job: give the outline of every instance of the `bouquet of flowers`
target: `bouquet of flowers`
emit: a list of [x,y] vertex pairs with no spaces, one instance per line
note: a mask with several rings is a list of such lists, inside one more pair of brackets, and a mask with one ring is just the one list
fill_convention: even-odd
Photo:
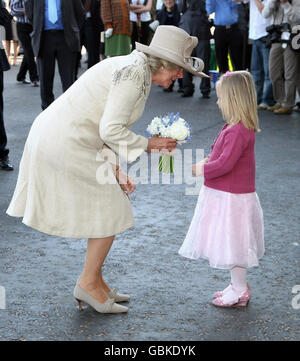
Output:
[[[191,138],[191,130],[189,124],[185,120],[181,118],[179,113],[169,113],[164,116],[155,117],[147,127],[147,132],[149,136],[168,137],[177,140],[177,144],[182,144]],[[169,155],[164,154],[160,156],[159,163],[159,171],[165,173],[174,173],[174,157]]]

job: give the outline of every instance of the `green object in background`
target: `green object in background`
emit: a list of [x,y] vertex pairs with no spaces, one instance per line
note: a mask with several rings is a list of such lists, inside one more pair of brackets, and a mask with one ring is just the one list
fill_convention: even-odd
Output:
[[173,174],[174,172],[174,156],[171,156],[164,154],[160,156],[159,161],[159,165],[158,170],[163,173],[169,173]]
[[233,71],[233,66],[231,61],[230,54],[228,54],[228,61],[229,71]]
[[126,55],[130,54],[131,50],[131,37],[125,34],[114,34],[109,38],[105,38],[105,55],[108,56],[117,56]]
[[[215,49],[215,45],[213,44],[210,45],[211,50],[210,63],[209,69],[212,70],[219,70],[217,63]],[[233,71],[233,67],[232,62],[230,56],[230,54],[228,54],[228,62],[229,70],[232,71]]]
[[214,44],[210,44],[211,52],[210,60],[210,64],[209,69],[212,70],[217,70],[218,68],[216,59],[215,50],[215,46]]

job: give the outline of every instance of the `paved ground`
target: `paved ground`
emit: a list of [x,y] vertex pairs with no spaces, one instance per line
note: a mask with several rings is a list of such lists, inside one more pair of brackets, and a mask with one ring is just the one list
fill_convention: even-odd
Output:
[[[102,315],[95,312],[88,306],[80,313],[72,296],[74,284],[81,271],[84,260],[86,241],[51,237],[28,228],[18,219],[8,217],[5,213],[15,186],[24,143],[33,120],[40,111],[39,89],[15,83],[16,68],[5,74],[5,118],[11,152],[10,158],[16,169],[10,173],[0,172],[0,284],[6,288],[7,298],[7,310],[0,310],[0,340],[218,340],[300,340],[299,324],[300,310],[292,308],[292,287],[300,283],[299,263],[300,257],[299,224],[299,205],[300,113],[295,112],[290,116],[275,116],[266,112],[260,112],[261,133],[257,135],[257,190],[265,214],[265,239],[266,253],[259,268],[251,269],[248,276],[253,295],[248,309],[217,309],[210,305],[213,292],[228,285],[229,275],[227,271],[210,269],[206,261],[188,261],[177,254],[192,217],[197,196],[185,196],[187,184],[160,185],[140,184],[132,198],[136,222],[135,227],[118,236],[104,267],[104,274],[109,284],[131,294],[130,311],[124,315]],[[171,111],[180,111],[183,117],[191,123],[193,128],[193,138],[186,148],[204,148],[205,154],[223,124],[215,103],[216,97],[214,91],[210,100],[201,100],[198,90],[193,98],[183,99],[177,93],[167,94],[154,85],[144,113],[133,129],[143,135],[147,123],[156,115]],[[60,94],[60,85],[57,78],[56,93]]]

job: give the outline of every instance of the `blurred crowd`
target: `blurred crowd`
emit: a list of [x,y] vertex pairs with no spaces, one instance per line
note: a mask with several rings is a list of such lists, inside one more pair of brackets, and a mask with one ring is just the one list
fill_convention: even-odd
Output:
[[[79,67],[91,67],[107,57],[126,55],[135,49],[135,42],[149,45],[158,25],[170,25],[182,28],[191,35],[198,38],[198,44],[194,51],[193,56],[203,59],[204,71],[211,78],[202,78],[199,90],[203,99],[209,99],[212,88],[219,76],[231,70],[249,70],[254,78],[257,93],[258,109],[266,109],[279,115],[288,114],[300,109],[300,104],[295,101],[300,94],[300,0],[166,0],[0,0],[1,11],[0,18],[1,51],[0,64],[0,169],[7,170],[14,169],[9,162],[6,136],[3,118],[3,71],[9,70],[10,66],[18,66],[16,81],[21,84],[31,85],[40,89],[41,106],[44,111],[54,100],[53,85],[55,73],[55,64],[57,63],[63,91],[67,90],[77,78]],[[184,71],[184,77],[178,81],[177,91],[184,97],[192,97],[195,92],[193,77],[190,73]],[[172,92],[176,84],[172,84],[165,92]]]

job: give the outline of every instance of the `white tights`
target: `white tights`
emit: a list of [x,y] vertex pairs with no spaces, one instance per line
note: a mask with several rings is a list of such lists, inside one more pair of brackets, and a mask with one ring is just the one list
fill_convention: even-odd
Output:
[[232,301],[238,299],[238,295],[242,293],[243,291],[247,290],[247,270],[246,268],[238,267],[233,267],[230,272],[231,276],[231,283],[223,292],[223,294],[222,298],[225,303],[227,303]]

